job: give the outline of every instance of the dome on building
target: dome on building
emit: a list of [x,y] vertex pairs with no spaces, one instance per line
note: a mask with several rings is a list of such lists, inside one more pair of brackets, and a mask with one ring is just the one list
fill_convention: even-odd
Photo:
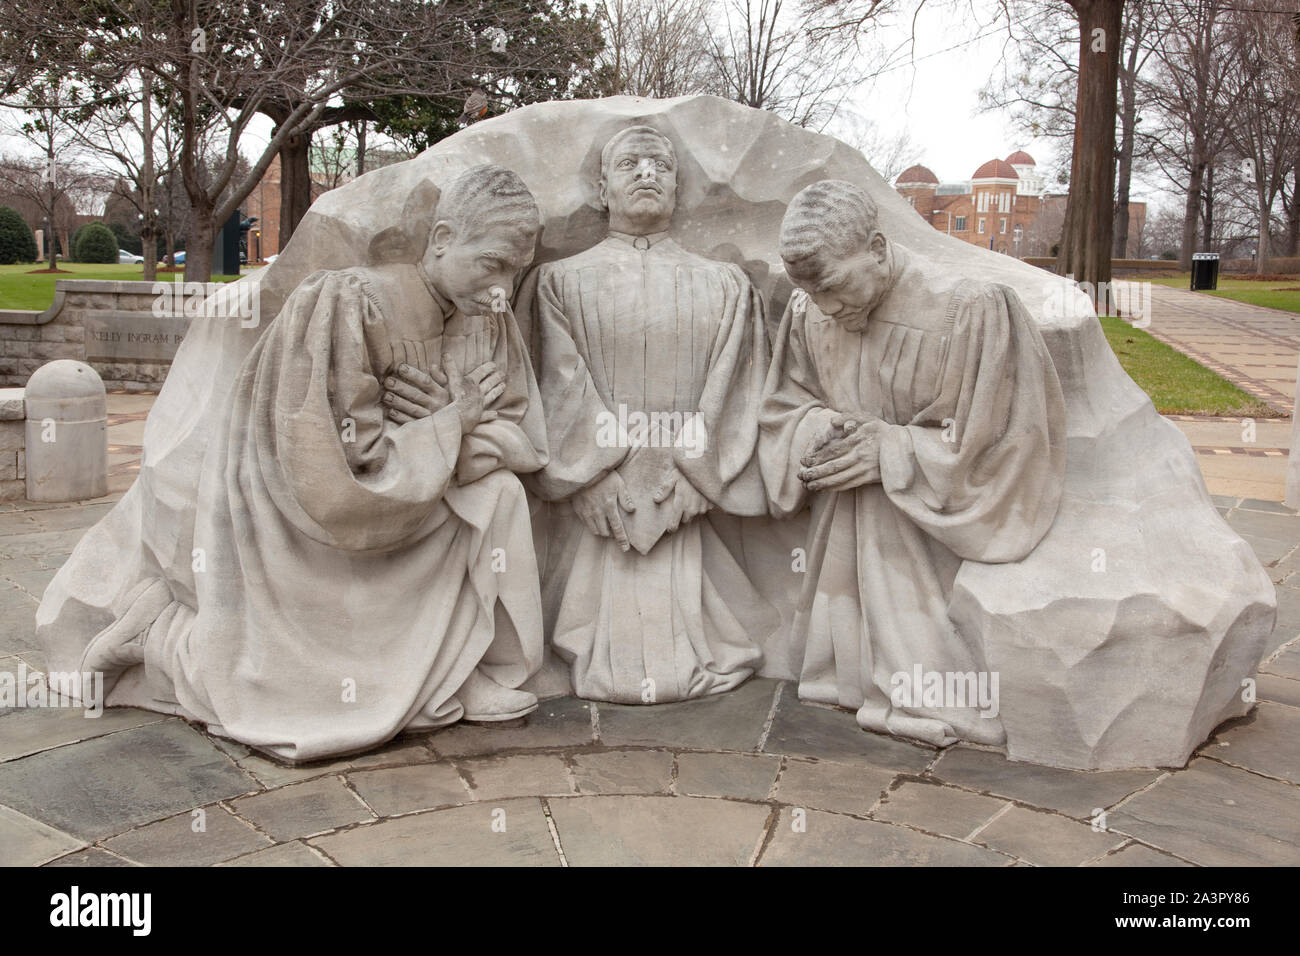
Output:
[[992,159],[982,165],[973,173],[972,180],[997,178],[1014,180],[1019,178],[1017,173],[1011,165],[1005,161],[998,159]]
[[929,168],[918,164],[908,168],[899,175],[895,185],[920,184],[937,186],[939,182],[938,178]]
[[1006,158],[1006,163],[1015,166],[1036,166],[1035,159],[1022,149],[1014,152]]

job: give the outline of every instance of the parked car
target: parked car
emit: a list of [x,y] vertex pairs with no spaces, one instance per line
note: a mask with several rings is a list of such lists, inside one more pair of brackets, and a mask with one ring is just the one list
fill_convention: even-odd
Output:
[[131,253],[125,250],[119,249],[118,264],[143,264],[144,260],[142,256]]
[[186,252],[183,250],[175,253],[174,256],[174,263],[177,265],[183,265],[186,260]]

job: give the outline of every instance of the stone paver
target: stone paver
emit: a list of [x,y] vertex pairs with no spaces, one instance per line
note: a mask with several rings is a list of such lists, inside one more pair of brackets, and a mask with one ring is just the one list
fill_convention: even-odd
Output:
[[959,746],[947,750],[933,770],[933,776],[945,782],[1052,810],[1080,819],[1091,819],[1094,810],[1110,807],[1128,795],[1152,782],[1161,774],[1158,770],[1081,773],[1010,761],[996,753]]
[[1261,673],[1256,677],[1257,685],[1256,690],[1259,701],[1271,701],[1294,707],[1300,707],[1300,680],[1277,677],[1269,674]]
[[667,792],[672,782],[673,754],[662,751],[613,751],[609,752],[577,754],[573,759],[573,775],[579,792],[586,794],[638,793],[643,794]]
[[458,768],[471,786],[474,800],[489,801],[522,796],[563,796],[572,794],[574,790],[568,767],[562,757],[555,755],[517,755],[501,757],[487,757],[458,761]]
[[1139,844],[1134,843],[1087,865],[1101,867],[1188,867],[1192,865],[1180,859]]
[[229,762],[203,735],[177,720],[166,720],[0,764],[0,802],[83,839],[96,840],[183,811],[255,790],[257,785]]
[[1295,680],[1300,680],[1300,644],[1296,644],[1287,647],[1260,668],[1265,673]]
[[1051,813],[1038,812],[1012,806],[995,818],[974,837],[974,841],[1038,866],[1078,866],[1119,847],[1126,841],[1123,835],[1095,831],[1088,826]]
[[333,861],[345,866],[506,866],[510,865],[557,866],[561,863],[541,806],[537,799],[519,799],[462,807],[395,818],[310,841]]
[[695,701],[649,706],[621,705],[602,703],[598,705],[600,741],[608,746],[672,746],[690,749],[721,751],[752,751],[757,749],[777,688],[776,680],[753,679],[732,692]]
[[289,843],[276,845],[218,865],[219,866],[252,867],[327,867],[332,864],[298,840]]
[[83,841],[49,826],[8,807],[0,806],[0,861],[9,866],[24,866],[37,865],[53,859],[84,845]]
[[85,709],[70,707],[55,707],[0,709],[0,763],[53,748],[114,733],[134,727],[169,720],[165,715],[131,708],[106,708],[99,717],[87,717]]
[[455,768],[447,764],[424,764],[352,773],[347,776],[351,784],[369,806],[382,817],[466,803],[471,800],[469,789]]
[[103,847],[128,860],[149,865],[182,866],[199,866],[210,865],[271,846],[273,841],[230,813],[218,804],[202,808],[202,815],[192,811],[144,826],[104,841]]
[[1185,771],[1170,774],[1108,815],[1108,827],[1190,861],[1207,866],[1258,865],[1300,865],[1300,817],[1295,786],[1202,758],[1193,760]]
[[906,783],[887,794],[885,800],[872,816],[876,819],[907,825],[929,832],[958,839],[966,839],[1007,805],[1006,801],[970,793],[950,787],[918,783]]
[[942,866],[1007,866],[1013,861],[1009,858],[988,849],[929,835],[883,822],[858,820],[850,817],[813,810],[807,811],[802,820],[796,819],[794,807],[781,811],[770,843],[765,849],[759,861],[760,866],[910,866],[919,865]]
[[1205,746],[1201,752],[1219,761],[1296,784],[1300,782],[1300,709],[1263,700],[1251,714],[1237,722],[1229,729],[1217,733],[1215,739]]
[[640,796],[592,796],[548,801],[565,856],[569,865],[648,865],[653,866],[746,865],[757,848],[770,812],[766,806],[707,798]]
[[779,803],[802,807],[864,815],[873,807],[896,776],[893,772],[872,767],[810,761],[788,758],[778,780],[775,798]]
[[48,867],[107,868],[131,867],[138,865],[97,847],[89,847],[83,850],[65,856],[44,865]]
[[278,843],[373,819],[370,812],[339,777],[330,776],[285,787],[233,801],[232,806],[237,814],[254,825]]
[[683,753],[677,756],[678,771],[676,789],[679,794],[703,796],[722,796],[750,800],[766,800],[775,782],[781,761],[778,755]]
[[857,725],[851,712],[802,703],[797,699],[797,687],[787,683],[782,689],[780,704],[763,750],[770,753],[784,753],[830,760],[872,764],[882,768],[918,773],[930,765],[938,755],[936,751],[895,738],[863,731]]

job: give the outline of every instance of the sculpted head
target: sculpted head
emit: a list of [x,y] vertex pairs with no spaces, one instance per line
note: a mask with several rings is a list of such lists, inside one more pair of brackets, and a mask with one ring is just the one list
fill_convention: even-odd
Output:
[[677,162],[674,145],[665,135],[649,126],[632,126],[618,132],[604,146],[601,156],[600,201],[609,210],[609,229],[634,235],[645,235],[667,230],[675,207]]
[[440,195],[422,265],[430,281],[444,297],[452,301],[462,313],[469,315],[487,314],[503,296],[507,302],[518,276],[531,264],[536,239],[541,226],[539,209],[531,193],[516,173],[497,165],[485,164],[467,170],[450,183]]
[[877,227],[877,206],[863,190],[847,181],[827,180],[805,187],[789,204],[780,229],[780,252],[791,281],[810,295],[818,309],[848,330],[858,332],[866,328],[868,316],[888,291],[890,279],[886,239]]

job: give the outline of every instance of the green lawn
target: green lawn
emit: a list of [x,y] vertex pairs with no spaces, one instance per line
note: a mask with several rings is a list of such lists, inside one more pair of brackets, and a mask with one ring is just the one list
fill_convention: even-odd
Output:
[[1102,317],[1100,321],[1108,341],[1126,372],[1148,395],[1159,413],[1261,418],[1285,417],[1280,413],[1178,351],[1116,317]]
[[[1300,312],[1300,277],[1273,281],[1257,281],[1239,278],[1225,277],[1220,275],[1217,290],[1204,292],[1204,294],[1292,312]],[[1155,283],[1185,290],[1189,289],[1190,279],[1188,272],[1169,276],[1154,277],[1149,280]]]
[[[55,292],[55,281],[61,279],[143,280],[143,270],[141,265],[111,264],[60,263],[60,269],[68,272],[55,274],[30,274],[33,270],[43,268],[41,264],[0,265],[0,309],[44,310],[52,304]],[[160,273],[158,281],[172,281],[174,274]],[[213,276],[213,281],[233,281],[236,277]]]

